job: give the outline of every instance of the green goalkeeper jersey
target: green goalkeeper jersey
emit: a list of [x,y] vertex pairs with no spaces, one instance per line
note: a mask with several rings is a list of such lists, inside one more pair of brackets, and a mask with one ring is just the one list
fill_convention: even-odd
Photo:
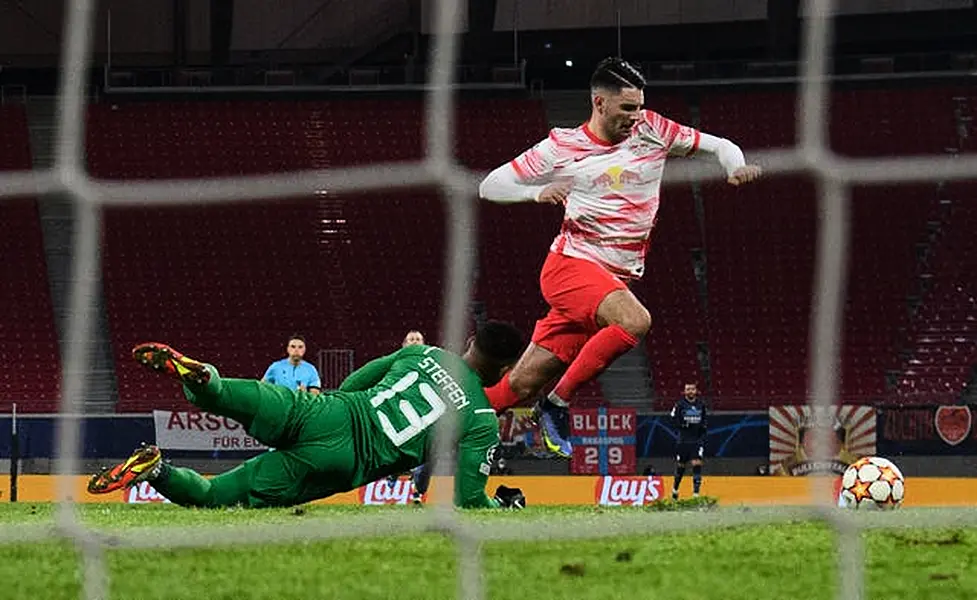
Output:
[[486,396],[480,377],[457,355],[433,346],[413,345],[368,363],[350,375],[341,385],[340,392],[356,392],[348,398],[353,419],[353,438],[360,468],[354,485],[362,485],[389,475],[411,469],[428,461],[436,422],[449,411],[454,411],[458,419],[457,467],[455,477],[455,504],[465,507],[497,507],[497,502],[485,494],[485,489],[493,454],[499,443],[498,419]]

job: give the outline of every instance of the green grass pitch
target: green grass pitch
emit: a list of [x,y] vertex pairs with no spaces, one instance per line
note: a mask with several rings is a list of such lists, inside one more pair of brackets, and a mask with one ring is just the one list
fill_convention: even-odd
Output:
[[[827,599],[835,597],[836,563],[832,532],[823,524],[800,521],[778,524],[729,527],[690,533],[668,533],[600,539],[535,542],[494,541],[483,544],[482,564],[487,599],[638,599],[699,600]],[[116,548],[107,551],[111,598],[147,600],[303,600],[312,599],[452,599],[457,597],[456,543],[438,533],[310,542],[167,550]],[[977,599],[977,529],[872,531],[865,534],[867,599]],[[298,510],[186,510],[171,505],[81,505],[82,519],[101,531],[139,533],[141,527],[274,525],[357,518],[364,514],[420,510],[410,507],[311,506]],[[0,599],[9,600],[80,598],[81,560],[70,542],[0,544]],[[630,507],[617,509],[531,507],[523,511],[467,514],[462,517],[479,526],[493,527],[497,523],[559,518],[569,527],[584,520],[612,519],[622,511],[642,510]],[[0,504],[0,524],[39,524],[51,521],[52,505]]]

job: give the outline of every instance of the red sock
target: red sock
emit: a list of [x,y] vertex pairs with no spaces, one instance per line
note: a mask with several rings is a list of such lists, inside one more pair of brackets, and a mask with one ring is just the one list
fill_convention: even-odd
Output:
[[566,402],[580,386],[594,378],[602,372],[615,360],[638,344],[639,340],[616,323],[604,328],[588,340],[555,387],[553,393]]
[[493,409],[498,413],[500,413],[518,404],[520,400],[516,393],[512,389],[509,380],[509,375],[507,372],[500,382],[491,388],[485,388],[485,392]]

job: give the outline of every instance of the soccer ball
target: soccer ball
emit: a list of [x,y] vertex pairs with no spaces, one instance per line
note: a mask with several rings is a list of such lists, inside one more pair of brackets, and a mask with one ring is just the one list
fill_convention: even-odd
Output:
[[899,506],[904,498],[905,488],[904,476],[895,464],[884,458],[871,456],[862,458],[849,466],[842,477],[839,505],[846,508],[865,509],[893,509]]

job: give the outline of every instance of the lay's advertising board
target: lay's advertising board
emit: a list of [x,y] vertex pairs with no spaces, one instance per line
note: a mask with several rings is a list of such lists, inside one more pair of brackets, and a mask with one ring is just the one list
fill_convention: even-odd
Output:
[[[490,491],[502,484],[523,489],[530,506],[571,505],[644,506],[670,496],[672,478],[656,476],[609,476],[492,476],[486,488]],[[704,477],[702,495],[718,498],[720,505],[811,505],[812,477]],[[907,478],[904,506],[977,506],[977,478],[918,478]],[[391,485],[385,480],[373,482],[358,489],[314,502],[318,504],[409,504],[411,494],[411,482],[405,477]],[[116,494],[101,496],[89,495],[86,490],[87,476],[74,476],[69,479],[72,498],[75,502],[164,503],[169,502],[147,483]],[[21,475],[18,481],[18,502],[53,502],[57,497],[57,477],[50,475]],[[0,502],[9,502],[9,476],[3,475],[0,479]],[[449,478],[433,477],[428,496],[435,494],[440,485],[450,485]],[[681,496],[687,499],[691,494],[691,481],[682,482]]]

